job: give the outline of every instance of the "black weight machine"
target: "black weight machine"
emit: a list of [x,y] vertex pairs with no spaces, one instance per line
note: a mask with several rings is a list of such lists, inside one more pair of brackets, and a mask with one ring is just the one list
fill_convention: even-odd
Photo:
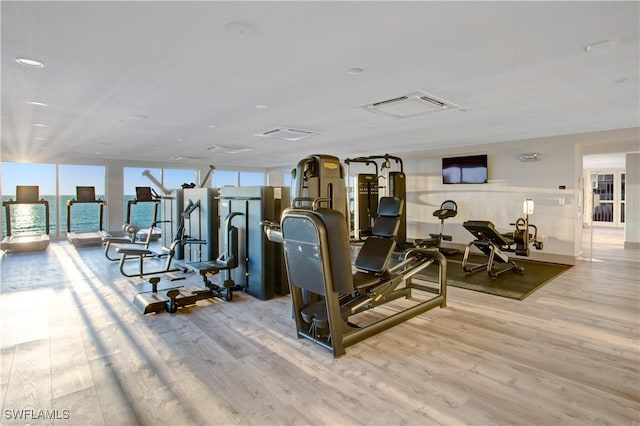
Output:
[[[491,221],[481,221],[473,220],[464,222],[463,227],[469,231],[475,238],[466,247],[462,263],[462,267],[466,274],[471,274],[484,269],[492,279],[506,272],[512,271],[523,274],[525,269],[519,265],[506,254],[507,252],[514,253],[519,256],[530,256],[530,250],[529,246],[533,245],[537,250],[543,250],[543,242],[538,240],[537,233],[537,227],[529,222],[529,215],[533,214],[534,206],[533,200],[525,199],[523,206],[524,217],[519,218],[510,225],[515,226],[514,232],[500,233]],[[473,245],[487,256],[487,263],[472,266],[468,263],[470,251]],[[498,268],[496,264],[504,265]],[[532,234],[529,229],[533,230]]]
[[[345,159],[344,162],[349,166],[353,163],[361,163],[366,166],[374,166],[374,173],[358,173],[353,178],[353,220],[352,227],[354,240],[358,241],[370,235],[377,211],[378,199],[382,196],[398,197],[406,203],[406,176],[403,170],[403,163],[401,158],[389,154],[366,156]],[[399,228],[396,238],[399,246],[406,246],[406,211],[402,212]],[[380,179],[386,180],[386,184],[380,185]],[[395,167],[399,170],[390,170]]]
[[[0,250],[12,252],[25,252],[43,250],[48,247],[50,240],[49,236],[50,230],[50,210],[48,201],[44,199],[40,199],[39,192],[39,186],[23,185],[18,185],[16,188],[16,201],[11,200],[3,201],[2,205],[5,209],[5,215],[7,234],[0,244]],[[20,205],[39,205],[44,206],[45,232],[25,232],[14,234],[11,225],[11,207]]]
[[[380,197],[371,235],[364,241],[353,265],[351,260],[350,231],[344,212],[330,206],[344,206],[344,200],[319,197],[317,192],[306,191],[302,197],[293,199],[292,206],[284,211],[279,224],[264,223],[266,233],[272,241],[280,241],[283,245],[298,338],[308,339],[330,350],[337,357],[345,354],[347,347],[401,323],[436,307],[446,307],[446,258],[436,250],[416,248],[406,251],[399,263],[389,266],[401,223],[404,201],[399,197]],[[317,170],[315,188],[324,189],[322,161],[338,161],[331,156],[311,156],[300,161],[297,171],[303,165],[311,170]],[[361,314],[401,298],[406,298],[407,302],[393,307],[393,313],[384,315],[384,310],[377,310],[376,320],[367,320],[368,316]],[[438,267],[437,282],[413,282],[412,276],[431,266]],[[345,182],[332,173],[330,177],[333,188],[345,187]],[[345,191],[335,190],[329,194],[344,196]],[[293,194],[299,194],[302,186],[295,184]],[[336,166],[327,170],[336,171]],[[426,294],[427,298],[418,296]]]

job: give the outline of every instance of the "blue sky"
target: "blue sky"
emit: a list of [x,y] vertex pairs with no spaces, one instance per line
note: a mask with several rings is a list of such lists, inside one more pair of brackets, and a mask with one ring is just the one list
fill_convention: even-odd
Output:
[[[56,194],[56,164],[2,162],[2,194],[6,196],[15,195],[17,185],[39,185],[41,196]],[[59,175],[60,195],[75,195],[77,186],[95,186],[97,195],[104,196],[105,188],[106,170],[104,166],[79,165],[59,165]],[[238,176],[240,185],[265,185],[265,174],[260,172],[243,172],[216,170],[212,176],[213,187],[221,187],[227,185],[238,185]],[[196,170],[180,169],[164,169],[156,168],[148,170],[169,189],[180,188],[183,183],[191,183],[200,184]],[[151,186],[156,192],[161,193],[151,181],[141,174],[146,168],[139,168],[125,167],[123,174],[125,195],[135,195],[135,186]]]
[[[56,164],[43,164],[2,162],[2,195],[14,195],[16,185],[40,185],[40,195],[56,195]],[[77,186],[95,186],[97,195],[105,195],[105,166],[59,165],[60,195],[75,195]],[[135,186],[150,186],[159,192],[149,180],[141,174],[144,168],[124,168],[124,195],[135,195]],[[196,170],[165,169],[164,180],[165,186],[169,188],[177,188],[184,183],[194,182],[200,184],[196,181],[197,174]],[[158,180],[162,180],[162,171],[158,169],[149,169]]]

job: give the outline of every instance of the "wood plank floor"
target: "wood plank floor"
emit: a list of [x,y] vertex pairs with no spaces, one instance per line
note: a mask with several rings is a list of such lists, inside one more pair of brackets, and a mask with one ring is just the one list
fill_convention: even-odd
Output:
[[521,302],[450,287],[448,307],[429,312],[349,348],[345,357],[335,359],[323,348],[295,338],[289,296],[263,301],[235,292],[233,302],[203,301],[178,313],[142,316],[132,306],[133,294],[143,281],[121,277],[116,263],[105,260],[99,247],[77,249],[65,242],[53,243],[45,252],[4,255],[1,260],[0,329],[0,424],[46,425],[209,425],[354,424],[377,425],[636,425],[640,424],[640,251],[623,248],[621,230],[599,228],[595,231],[594,262],[583,261]]

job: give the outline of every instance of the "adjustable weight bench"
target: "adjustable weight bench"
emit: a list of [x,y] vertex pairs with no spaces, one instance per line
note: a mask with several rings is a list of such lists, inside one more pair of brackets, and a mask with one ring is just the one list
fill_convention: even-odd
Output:
[[[483,269],[485,269],[491,278],[495,278],[499,275],[510,271],[514,271],[518,273],[523,273],[524,269],[507,256],[503,251],[515,251],[510,247],[516,242],[507,234],[502,234],[497,231],[493,223],[489,221],[467,221],[463,223],[463,227],[473,234],[475,239],[468,244],[465,250],[462,263],[462,268],[467,274],[471,274]],[[473,245],[489,257],[487,263],[479,265],[471,266],[468,263],[470,250]],[[500,268],[496,268],[496,263],[505,264]]]

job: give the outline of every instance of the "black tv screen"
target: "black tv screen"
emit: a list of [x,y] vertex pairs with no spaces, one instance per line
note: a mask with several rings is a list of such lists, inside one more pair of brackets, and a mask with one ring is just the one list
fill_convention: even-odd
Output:
[[442,172],[443,184],[478,184],[487,183],[488,176],[487,165],[487,154],[479,155],[459,157],[442,158]]

